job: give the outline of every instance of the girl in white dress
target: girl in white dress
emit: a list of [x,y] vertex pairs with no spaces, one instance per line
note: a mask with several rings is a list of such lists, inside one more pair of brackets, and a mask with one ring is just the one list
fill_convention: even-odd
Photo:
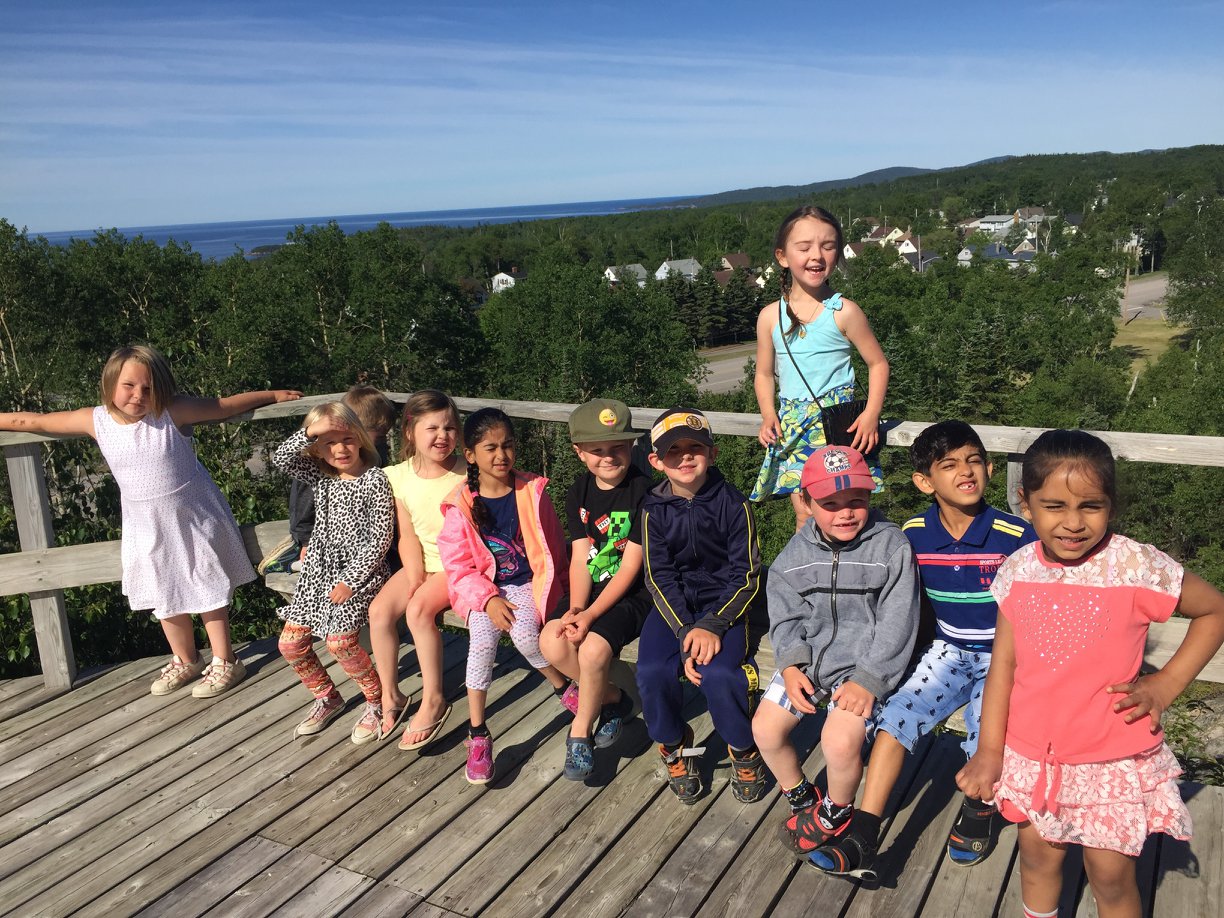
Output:
[[[90,436],[96,440],[120,488],[122,511],[122,590],[134,610],[151,610],[161,623],[173,656],[150,687],[154,695],[168,694],[204,674],[191,693],[197,697],[213,697],[238,684],[246,672],[230,641],[228,610],[235,587],[256,578],[230,508],[196,456],[191,439],[181,429],[199,423],[223,420],[268,404],[302,397],[297,390],[254,391],[221,398],[201,398],[179,395],[167,359],[150,346],[121,347],[111,354],[101,374],[101,406],[46,414],[34,412],[0,413],[0,429],[66,436]],[[191,615],[201,616],[213,652],[210,664],[197,651]]]

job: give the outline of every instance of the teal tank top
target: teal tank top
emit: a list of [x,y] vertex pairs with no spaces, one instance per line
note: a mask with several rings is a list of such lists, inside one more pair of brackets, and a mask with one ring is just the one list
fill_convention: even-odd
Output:
[[[852,345],[836,324],[834,316],[843,306],[840,292],[823,301],[824,308],[816,318],[802,327],[798,333],[784,343],[783,336],[791,327],[784,300],[779,300],[779,319],[772,331],[780,398],[812,400],[812,393],[819,396],[841,386],[854,386],[855,380],[851,359]],[[787,345],[794,360],[787,353]],[[802,377],[795,365],[797,361]]]

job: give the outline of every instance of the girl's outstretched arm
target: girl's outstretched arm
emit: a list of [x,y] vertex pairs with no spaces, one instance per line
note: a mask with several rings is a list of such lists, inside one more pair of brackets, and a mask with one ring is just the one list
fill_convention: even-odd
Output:
[[1001,775],[1010,697],[1014,683],[1015,663],[1014,640],[1011,623],[1002,615],[998,615],[990,663],[985,685],[977,751],[969,761],[956,775],[956,782],[961,791],[971,797],[987,802],[993,799],[994,787]]
[[769,446],[780,436],[780,427],[775,400],[775,385],[774,380],[776,356],[772,338],[772,331],[779,306],[775,303],[763,308],[758,317],[756,331],[757,335],[754,386],[754,390],[763,421],[757,438],[763,446]]
[[854,432],[853,448],[865,454],[871,452],[879,441],[878,424],[883,408],[890,375],[889,364],[861,308],[851,300],[842,299],[843,308],[835,314],[844,335],[854,346],[868,367],[868,388],[866,408],[847,429]]
[[0,413],[0,430],[7,431],[35,433],[44,435],[89,436],[96,439],[96,435],[93,420],[93,408],[83,408],[74,410],[47,413],[31,412],[16,412]]
[[176,426],[184,426],[212,421],[223,421],[235,415],[244,413],[270,404],[299,399],[303,394],[296,390],[267,390],[247,392],[219,398],[207,398],[179,395],[174,398],[170,407],[171,416]]
[[1181,597],[1175,610],[1191,620],[1186,635],[1177,651],[1159,671],[1138,678],[1131,682],[1108,686],[1106,690],[1111,693],[1126,693],[1114,703],[1114,710],[1120,713],[1126,710],[1125,721],[1130,724],[1146,716],[1151,718],[1152,733],[1159,731],[1162,714],[1210,661],[1224,642],[1224,596],[1213,586],[1189,571],[1184,571]]

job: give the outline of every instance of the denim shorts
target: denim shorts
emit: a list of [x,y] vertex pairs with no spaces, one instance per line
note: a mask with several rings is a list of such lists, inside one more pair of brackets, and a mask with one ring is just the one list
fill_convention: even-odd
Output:
[[972,756],[977,748],[984,684],[991,657],[990,650],[967,650],[937,639],[925,651],[906,681],[887,698],[877,721],[877,728],[888,733],[911,753],[918,740],[963,705],[967,735],[961,745],[967,756]]

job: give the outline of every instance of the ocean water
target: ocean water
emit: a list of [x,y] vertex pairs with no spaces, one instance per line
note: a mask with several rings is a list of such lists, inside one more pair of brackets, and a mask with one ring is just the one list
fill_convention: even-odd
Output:
[[[436,211],[312,217],[118,228],[127,239],[142,236],[163,245],[172,238],[179,244],[187,244],[206,259],[225,258],[239,251],[246,253],[261,245],[283,244],[289,234],[298,226],[324,225],[334,220],[346,234],[372,229],[384,221],[396,227],[436,225],[462,227],[570,217],[593,216],[630,212],[673,204],[682,205],[684,199],[666,198],[621,200]],[[66,245],[73,239],[90,239],[95,235],[95,229],[37,233],[55,245]]]

